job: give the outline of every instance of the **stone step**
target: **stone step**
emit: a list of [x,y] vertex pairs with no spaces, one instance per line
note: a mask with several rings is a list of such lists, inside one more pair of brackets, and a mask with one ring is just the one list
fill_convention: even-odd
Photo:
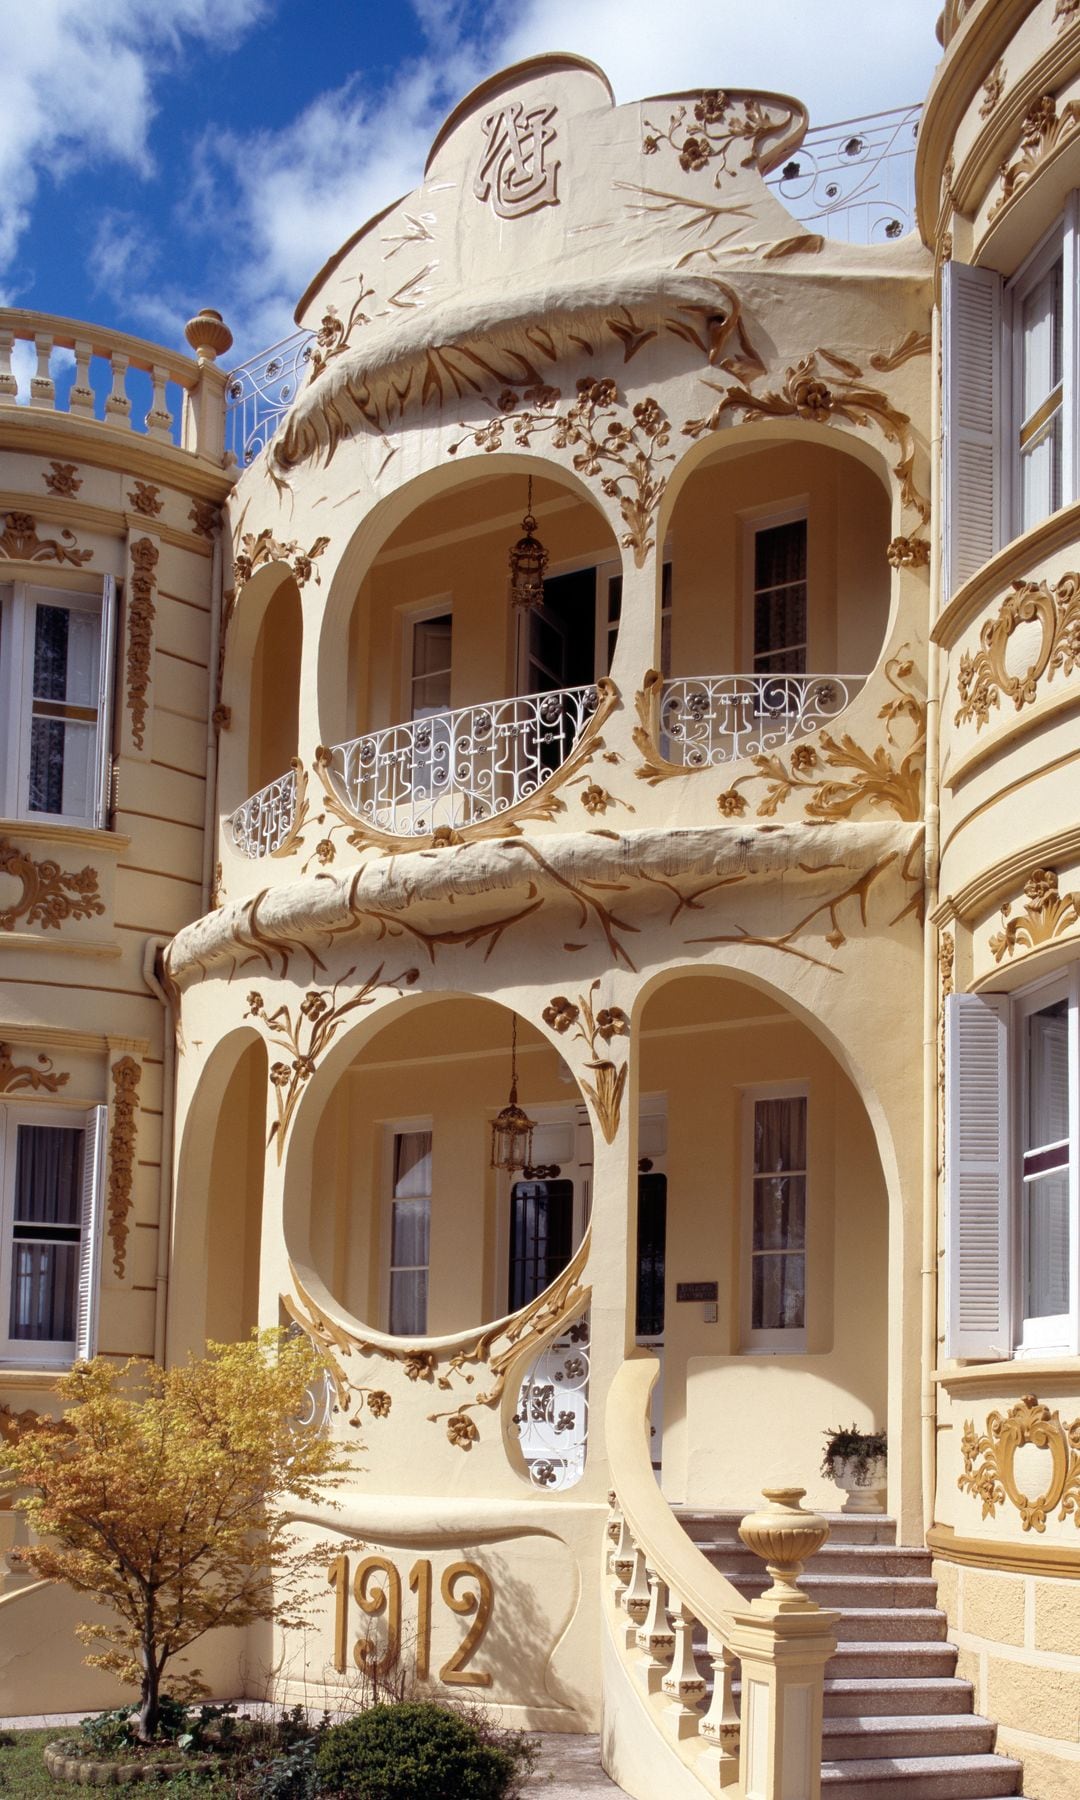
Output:
[[[888,1514],[845,1514],[839,1512],[823,1514],[830,1526],[830,1544],[864,1544],[896,1546],[896,1519]],[[753,1506],[749,1506],[741,1511],[726,1510],[710,1511],[673,1507],[675,1517],[695,1542],[703,1536],[739,1543],[738,1526]]]
[[1022,1764],[1012,1759],[989,1754],[963,1756],[907,1756],[884,1762],[867,1759],[822,1762],[822,1794],[834,1796],[836,1800],[992,1800],[1021,1793]]
[[971,1714],[973,1710],[973,1688],[970,1682],[949,1676],[845,1678],[826,1678],[824,1685],[824,1710],[826,1718],[915,1715],[945,1716]]
[[[799,1580],[799,1586],[814,1603],[826,1608],[857,1609],[870,1605],[875,1609],[935,1610],[936,1583],[927,1576],[889,1576],[822,1571],[816,1559]],[[723,1572],[747,1599],[753,1599],[770,1587],[770,1578],[763,1570],[758,1574],[722,1567]]]
[[895,1639],[884,1642],[870,1642],[855,1640],[841,1642],[826,1666],[827,1679],[879,1680],[944,1678],[953,1676],[957,1653],[956,1646],[944,1639],[912,1641]]
[[996,1728],[988,1719],[972,1715],[893,1714],[826,1718],[823,1728],[823,1760],[836,1762],[863,1759],[902,1759],[906,1757],[949,1757],[986,1754],[993,1750]]
[[[807,1574],[842,1573],[883,1576],[888,1579],[903,1577],[929,1578],[932,1559],[931,1552],[913,1547],[867,1544],[848,1544],[827,1542],[807,1566]],[[738,1584],[745,1572],[760,1575],[763,1564],[745,1545],[727,1539],[702,1537],[695,1540],[698,1548],[726,1576]]]
[[847,1607],[840,1610],[835,1629],[838,1642],[859,1641],[865,1645],[884,1644],[894,1641],[912,1643],[918,1641],[930,1642],[944,1640],[947,1634],[947,1619],[944,1613],[932,1606],[898,1608],[885,1605],[881,1607]]

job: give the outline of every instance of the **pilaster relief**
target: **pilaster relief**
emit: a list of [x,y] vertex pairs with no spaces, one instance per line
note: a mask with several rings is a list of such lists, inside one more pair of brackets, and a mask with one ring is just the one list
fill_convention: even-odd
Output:
[[1000,170],[1001,190],[988,215],[991,223],[1021,188],[1027,184],[1045,162],[1080,130],[1080,101],[1070,101],[1058,114],[1056,96],[1044,93],[1029,108],[1022,125],[1017,156],[1003,163]]
[[123,1278],[125,1272],[128,1219],[131,1205],[134,1173],[139,1085],[143,1066],[130,1055],[124,1055],[113,1063],[111,1070],[112,1091],[110,1113],[108,1204],[108,1230],[113,1252],[113,1269],[118,1278]]
[[[288,1060],[276,1060],[270,1065],[269,1076],[278,1115],[270,1127],[267,1144],[275,1143],[278,1163],[282,1160],[285,1138],[305,1085],[315,1071],[346,1017],[359,1008],[370,1006],[379,992],[392,989],[400,992],[417,981],[420,973],[415,967],[383,980],[383,963],[357,988],[351,985],[356,966],[349,969],[331,988],[309,988],[297,1007],[295,1019],[290,1005],[283,1005],[268,1013],[262,993],[254,989],[248,996],[248,1008],[243,1017],[256,1019],[264,1029],[272,1047],[284,1053]],[[338,1000],[338,989],[344,987],[349,997]]]
[[153,637],[156,612],[154,597],[159,548],[150,537],[140,537],[128,544],[129,579],[127,620],[126,673],[126,707],[131,719],[131,737],[136,750],[146,752],[145,738],[152,680]]
[[1050,868],[1035,868],[1024,885],[1024,909],[1013,918],[1011,903],[1005,902],[1000,909],[1002,929],[991,936],[989,945],[995,964],[1019,952],[1027,953],[1071,932],[1080,922],[1080,892],[1059,893],[1058,874]]
[[593,1001],[601,981],[597,977],[584,995],[580,993],[576,1004],[563,995],[553,996],[542,1014],[544,1022],[559,1035],[564,1034],[573,1027],[573,1035],[587,1046],[590,1060],[585,1065],[593,1079],[583,1079],[581,1084],[592,1105],[605,1140],[609,1144],[614,1141],[619,1128],[622,1098],[628,1073],[628,1063],[624,1060],[621,1066],[598,1051],[597,1040],[603,1045],[611,1045],[613,1039],[629,1037],[629,1018],[619,1006],[596,1008]]
[[48,470],[42,472],[44,481],[48,491],[60,497],[74,497],[82,486],[82,479],[77,473],[77,464],[51,461]]
[[58,929],[70,919],[85,919],[105,913],[105,905],[100,896],[97,871],[88,865],[80,871],[63,870],[54,859],[37,859],[5,838],[0,838],[0,878],[9,877],[19,884],[20,892],[12,898],[4,883],[0,888],[0,931],[13,931],[22,926],[40,925],[43,930]]
[[[965,1470],[958,1478],[958,1487],[981,1502],[983,1518],[996,1517],[998,1507],[1008,1504],[1018,1512],[1023,1531],[1044,1532],[1048,1516],[1056,1509],[1059,1522],[1071,1517],[1080,1530],[1080,1419],[1067,1424],[1033,1395],[1026,1395],[1004,1415],[996,1411],[988,1415],[985,1432],[977,1433],[973,1420],[966,1421],[961,1446]],[[1026,1492],[1016,1465],[1017,1453],[1029,1446],[1048,1455],[1040,1458],[1042,1490],[1034,1496]]]
[[0,1042],[0,1094],[7,1095],[22,1091],[55,1093],[69,1081],[69,1072],[56,1071],[52,1059],[43,1053],[39,1053],[32,1062],[20,1063],[15,1062],[12,1046],[5,1042]]
[[93,551],[79,549],[76,536],[68,529],[61,530],[58,538],[41,538],[38,534],[36,521],[31,514],[20,512],[10,512],[4,515],[4,528],[0,535],[0,557],[11,560],[39,563],[52,562],[80,567],[91,560]]
[[318,585],[322,584],[316,560],[322,555],[330,542],[328,535],[317,538],[305,553],[296,540],[284,543],[275,539],[271,528],[267,527],[256,534],[246,533],[241,538],[241,552],[234,557],[235,586],[237,595],[258,568],[274,562],[287,563],[298,586],[303,587],[310,578]]
[[1067,572],[1054,584],[1016,581],[993,617],[983,622],[976,654],[963,653],[957,670],[957,689],[961,704],[953,719],[958,726],[975,719],[977,732],[989,722],[991,709],[998,708],[1002,694],[1013,702],[1017,712],[1036,701],[1040,681],[1051,682],[1057,672],[1068,678],[1080,664],[1080,573]]

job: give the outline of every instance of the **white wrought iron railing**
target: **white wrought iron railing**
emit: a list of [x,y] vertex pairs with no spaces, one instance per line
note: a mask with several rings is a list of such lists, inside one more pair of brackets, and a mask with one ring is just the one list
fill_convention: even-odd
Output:
[[792,215],[829,237],[855,243],[877,243],[899,239],[913,228],[915,147],[921,107],[914,105],[810,129],[796,152],[766,180]]
[[231,370],[228,375],[226,391],[226,448],[233,453],[241,467],[250,464],[264,449],[294,400],[306,373],[315,334],[308,330],[299,330]]
[[[216,369],[208,379],[198,361],[124,333],[27,309],[0,309],[0,406],[61,414],[171,443],[220,463],[224,426],[221,378]],[[52,479],[71,479],[72,469],[62,463]]]
[[282,845],[292,829],[296,810],[297,780],[295,766],[247,799],[228,819],[228,829],[232,842],[243,854],[253,859],[271,854]]
[[454,829],[493,817],[535,793],[569,757],[600,702],[597,686],[588,685],[482,703],[395,725],[333,747],[323,767],[324,777],[353,816],[378,830],[402,837],[425,836],[440,828]]
[[522,1381],[514,1422],[518,1431],[520,1447],[533,1486],[553,1492],[563,1491],[579,1483],[585,1471],[589,1422],[590,1318],[587,1310],[538,1355]]
[[815,731],[844,711],[866,682],[863,675],[738,674],[672,678],[663,683],[660,699],[660,747],[667,760],[693,769],[720,764],[771,751]]

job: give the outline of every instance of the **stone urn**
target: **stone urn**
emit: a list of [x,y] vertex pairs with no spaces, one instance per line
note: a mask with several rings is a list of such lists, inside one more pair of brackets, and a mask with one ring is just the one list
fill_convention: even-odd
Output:
[[812,1604],[797,1584],[805,1563],[825,1542],[829,1535],[829,1525],[823,1517],[802,1507],[800,1503],[806,1491],[802,1486],[764,1489],[763,1494],[769,1506],[746,1516],[738,1528],[741,1539],[753,1553],[764,1560],[773,1584],[760,1599],[772,1609],[804,1608]]
[[841,1510],[844,1514],[882,1514],[886,1511],[887,1464],[885,1455],[866,1457],[837,1455],[830,1460],[831,1478],[847,1495]]

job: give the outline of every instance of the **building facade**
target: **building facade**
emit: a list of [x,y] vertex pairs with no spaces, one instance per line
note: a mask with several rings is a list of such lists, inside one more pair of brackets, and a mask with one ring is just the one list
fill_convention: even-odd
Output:
[[[861,243],[786,203],[817,170],[802,105],[782,95],[709,91],[616,105],[601,70],[567,55],[517,65],[466,97],[434,141],[421,187],[362,227],[314,278],[296,311],[300,335],[260,370],[221,374],[229,333],[212,313],[188,327],[195,360],[44,316],[0,316],[5,790],[0,877],[0,1153],[3,1160],[1,1427],[55,1409],[54,1372],[80,1353],[178,1358],[265,1325],[304,1329],[330,1359],[310,1422],[363,1446],[342,1503],[299,1522],[338,1546],[310,1633],[223,1638],[203,1661],[221,1690],[300,1697],[400,1657],[437,1692],[466,1690],[530,1729],[602,1730],[605,1763],[632,1794],[813,1793],[818,1776],[854,1795],[1071,1795],[1080,1766],[1080,997],[1078,277],[1080,7],[1061,0],[976,0],[942,15],[942,59],[918,129],[915,230],[888,205]],[[769,1488],[835,1514],[839,1490],[819,1472],[823,1433],[851,1418],[889,1434],[887,1514],[838,1524],[797,1597],[767,1581],[729,1529]],[[0,1712],[96,1702],[105,1690],[79,1663],[69,1600],[12,1572],[0,1604]],[[244,407],[261,380],[289,390],[225,451],[225,401]],[[15,340],[37,347],[28,406],[6,372]],[[815,1542],[782,1497],[753,1544],[784,1528]],[[75,384],[58,400],[50,358],[71,348]],[[105,357],[113,373],[96,411],[91,373]]]

